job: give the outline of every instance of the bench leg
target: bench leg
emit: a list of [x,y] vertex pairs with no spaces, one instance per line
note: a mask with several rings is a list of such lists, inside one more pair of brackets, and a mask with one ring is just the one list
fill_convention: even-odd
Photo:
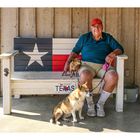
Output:
[[20,99],[21,97],[21,95],[17,94],[18,95],[14,95],[15,100],[16,99]]
[[10,93],[7,88],[7,91],[3,91],[4,95],[3,93],[3,113],[6,115],[11,114],[11,96],[9,95]]
[[123,112],[123,94],[120,92],[121,93],[117,92],[116,97],[116,112]]
[[123,112],[123,103],[124,89],[124,61],[122,60],[118,61],[117,62],[117,69],[118,77],[119,77],[117,86],[116,101],[116,111],[119,112]]
[[3,58],[2,64],[2,68],[3,66],[2,71],[2,78],[3,76],[2,85],[3,99],[3,113],[6,115],[11,113],[11,89],[10,85],[11,87],[10,80],[10,60],[5,58],[4,60]]

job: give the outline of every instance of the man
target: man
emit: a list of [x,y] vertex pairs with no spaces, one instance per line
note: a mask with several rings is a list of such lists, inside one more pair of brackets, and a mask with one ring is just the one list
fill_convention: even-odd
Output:
[[91,21],[91,32],[81,35],[75,46],[72,51],[67,60],[65,64],[64,70],[66,73],[69,69],[69,64],[73,58],[77,57],[80,52],[82,55],[82,65],[79,71],[80,80],[79,83],[81,84],[87,81],[91,94],[92,94],[92,81],[95,76],[102,78],[105,72],[105,70],[101,67],[106,63],[110,65],[110,67],[106,73],[104,79],[104,84],[102,88],[102,90],[100,94],[100,97],[96,105],[96,111],[95,109],[95,105],[92,96],[86,97],[88,108],[87,115],[89,116],[93,116],[104,117],[105,115],[104,109],[104,105],[106,101],[109,97],[114,89],[116,85],[118,80],[118,76],[114,68],[115,64],[116,56],[122,54],[124,51],[122,47],[110,34],[103,32],[103,26],[102,21],[98,18],[96,18]]

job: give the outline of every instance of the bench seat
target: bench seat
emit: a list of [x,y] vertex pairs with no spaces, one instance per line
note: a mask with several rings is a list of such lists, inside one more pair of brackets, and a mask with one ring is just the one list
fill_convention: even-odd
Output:
[[[22,95],[36,95],[53,94],[68,94],[76,88],[78,84],[78,77],[74,77],[70,78],[70,76],[62,76],[62,72],[14,72],[12,76],[11,77],[11,87],[12,95],[17,95],[15,96]],[[93,85],[94,87],[99,83],[101,79],[97,78],[93,80]],[[94,93],[97,93],[99,90],[99,88],[96,88],[94,91]]]

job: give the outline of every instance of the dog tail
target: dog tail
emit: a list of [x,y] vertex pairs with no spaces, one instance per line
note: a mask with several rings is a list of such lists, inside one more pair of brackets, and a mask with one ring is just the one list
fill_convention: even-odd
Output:
[[50,123],[56,123],[55,114],[55,107],[54,110],[52,112],[52,116],[50,120]]
[[56,123],[55,116],[52,116],[51,120],[50,118],[50,123]]
[[58,120],[62,117],[64,113],[63,112],[60,108],[57,108],[53,113],[51,120],[50,118],[50,123],[60,124],[59,123],[59,121]]

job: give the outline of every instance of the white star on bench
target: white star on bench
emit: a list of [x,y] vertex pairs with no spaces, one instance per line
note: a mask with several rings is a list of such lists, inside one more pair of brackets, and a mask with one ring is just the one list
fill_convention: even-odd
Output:
[[34,52],[29,52],[23,51],[23,53],[24,53],[29,56],[30,56],[30,59],[26,68],[34,62],[36,61],[36,62],[42,66],[43,66],[43,64],[41,58],[43,56],[49,52],[39,52],[37,44],[35,42],[35,45],[33,51]]

